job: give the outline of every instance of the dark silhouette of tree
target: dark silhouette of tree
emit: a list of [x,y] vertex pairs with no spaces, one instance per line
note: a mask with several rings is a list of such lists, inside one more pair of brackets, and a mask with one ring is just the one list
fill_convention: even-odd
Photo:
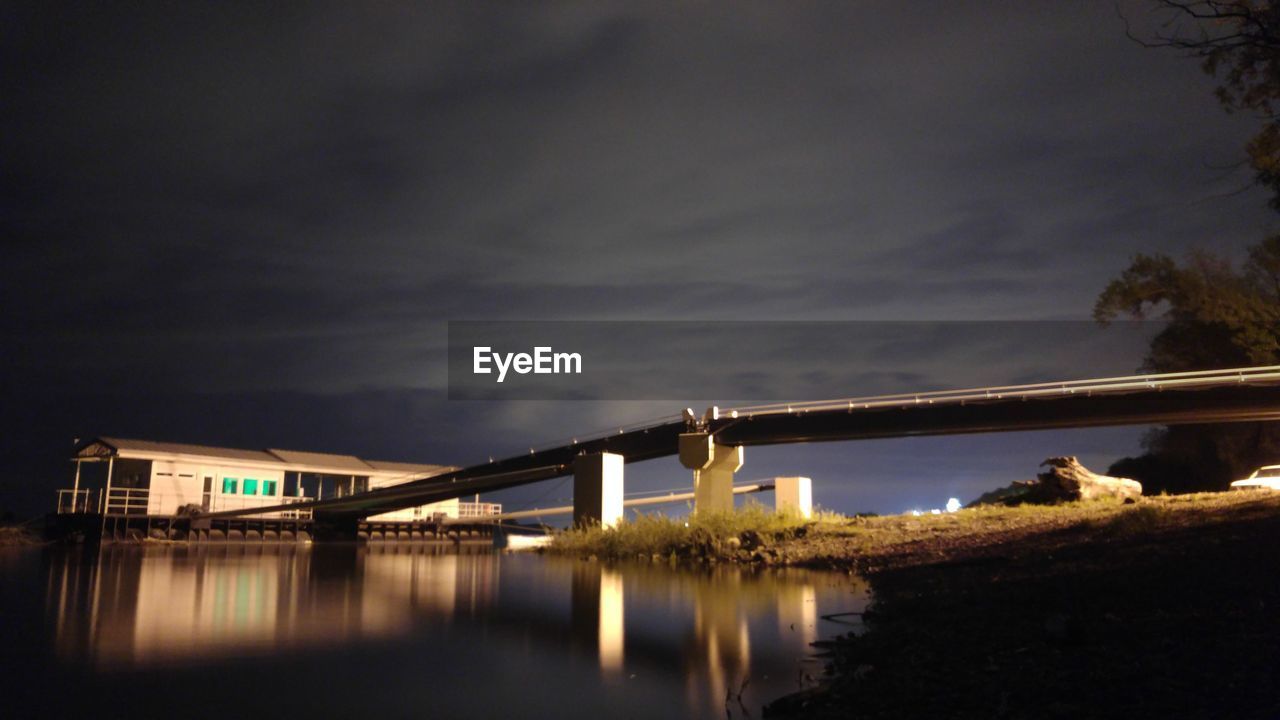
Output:
[[1272,191],[1271,206],[1280,211],[1280,114],[1276,111],[1280,100],[1280,9],[1269,0],[1147,0],[1157,17],[1156,29],[1148,32],[1134,31],[1127,17],[1126,26],[1129,36],[1145,46],[1177,49],[1200,59],[1204,71],[1218,79],[1217,97],[1228,112],[1249,112],[1259,117],[1261,128],[1245,147],[1257,182]]
[[1156,373],[1280,363],[1280,234],[1252,247],[1241,271],[1236,271],[1227,260],[1207,252],[1195,252],[1181,265],[1165,255],[1137,255],[1126,270],[1105,288],[1095,303],[1094,318],[1104,324],[1121,315],[1140,320],[1158,314],[1169,324],[1153,340],[1143,368]]
[[[1205,252],[1194,252],[1182,265],[1164,255],[1137,255],[1126,270],[1103,290],[1094,306],[1094,318],[1104,324],[1118,317],[1136,318],[1160,317],[1167,325],[1153,339],[1142,369],[1153,372],[1173,372],[1271,364],[1280,364],[1280,236],[1272,236],[1252,248],[1241,270],[1236,270],[1227,260]],[[1280,464],[1280,434],[1273,423],[1236,423],[1232,424],[1174,426],[1153,431],[1143,440],[1147,454],[1113,463],[1107,474],[1138,479],[1148,491],[1167,490],[1173,492],[1220,489],[1262,464]]]
[[[1126,270],[1106,287],[1095,304],[1094,317],[1102,323],[1118,317],[1162,317],[1168,325],[1154,338],[1143,366],[1147,371],[1168,372],[1280,363],[1280,236],[1273,236],[1252,248],[1243,269],[1235,270],[1227,260],[1209,253],[1194,253],[1181,264],[1163,255],[1137,255]],[[1216,96],[1227,112],[1251,113],[1261,125],[1245,148],[1256,182],[1271,191],[1271,206],[1280,211],[1280,7],[1267,0],[1143,0],[1143,5],[1154,13],[1155,25],[1135,32],[1131,17],[1125,17],[1127,34],[1143,46],[1176,49],[1200,60],[1203,70],[1218,80]],[[1280,463],[1280,434],[1270,422],[1237,424],[1176,426],[1151,431],[1144,440],[1146,455],[1120,460],[1109,469],[1108,474],[1138,478],[1148,491],[1218,489],[1262,464]]]

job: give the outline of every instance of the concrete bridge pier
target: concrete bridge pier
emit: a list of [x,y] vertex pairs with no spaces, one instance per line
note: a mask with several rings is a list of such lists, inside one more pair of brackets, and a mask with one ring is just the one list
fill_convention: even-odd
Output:
[[812,486],[811,479],[807,477],[774,477],[775,510],[781,513],[795,513],[806,520],[812,517]]
[[612,453],[595,453],[578,456],[574,462],[573,522],[575,526],[598,524],[604,527],[613,527],[623,520],[624,466],[624,456]]
[[679,455],[682,465],[694,471],[695,512],[733,511],[734,507],[733,492],[733,476],[743,465],[743,448],[739,446],[728,446],[717,444],[708,432],[684,433],[679,436]]

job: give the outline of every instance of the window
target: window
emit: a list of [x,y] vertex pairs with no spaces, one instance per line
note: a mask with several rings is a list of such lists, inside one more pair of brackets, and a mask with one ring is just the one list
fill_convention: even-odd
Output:
[[237,478],[223,477],[222,493],[233,495],[237,493]]
[[258,480],[251,478],[245,478],[243,485],[243,495],[257,495],[258,485]]
[[265,496],[275,496],[277,493],[277,480],[263,480],[262,487],[262,494]]

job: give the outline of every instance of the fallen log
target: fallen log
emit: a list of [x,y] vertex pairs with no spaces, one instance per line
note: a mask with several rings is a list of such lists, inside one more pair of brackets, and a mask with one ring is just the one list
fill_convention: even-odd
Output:
[[1142,491],[1142,485],[1135,480],[1096,474],[1086,468],[1074,456],[1049,457],[1040,465],[1048,468],[1047,472],[1039,473],[1037,479],[1029,481],[1016,481],[1008,486],[985,493],[967,506],[990,505],[1051,504],[1081,500],[1091,500],[1109,498],[1124,500],[1140,498]]
[[1040,466],[1049,468],[1048,472],[1038,474],[1039,484],[1050,494],[1065,500],[1090,500],[1106,498],[1127,499],[1138,499],[1142,493],[1142,485],[1133,479],[1099,475],[1088,470],[1073,456],[1047,458]]

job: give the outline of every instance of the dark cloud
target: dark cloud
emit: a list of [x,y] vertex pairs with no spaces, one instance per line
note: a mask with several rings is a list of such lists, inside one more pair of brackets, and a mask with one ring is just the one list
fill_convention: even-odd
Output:
[[[1227,196],[1249,178],[1221,169],[1239,159],[1253,120],[1221,113],[1196,63],[1129,42],[1111,4],[1024,4],[996,9],[977,2],[910,4],[466,4],[410,6],[337,3],[237,6],[8,4],[0,13],[0,228],[7,245],[0,281],[5,364],[0,390],[33,392],[73,408],[80,393],[115,389],[118,406],[142,403],[138,389],[182,394],[208,424],[164,425],[187,439],[234,422],[248,444],[277,427],[222,415],[226,406],[200,397],[288,391],[304,395],[442,388],[445,320],[490,318],[941,319],[1086,317],[1096,294],[1134,251],[1181,253],[1198,244],[1237,253],[1274,223],[1258,191]],[[69,413],[46,432],[118,431],[124,415]],[[390,433],[410,457],[432,460],[406,434]],[[537,436],[546,418],[530,418],[506,431]],[[464,412],[440,399],[429,413],[448,418]],[[1150,21],[1136,1],[1121,7],[1139,24]]]

